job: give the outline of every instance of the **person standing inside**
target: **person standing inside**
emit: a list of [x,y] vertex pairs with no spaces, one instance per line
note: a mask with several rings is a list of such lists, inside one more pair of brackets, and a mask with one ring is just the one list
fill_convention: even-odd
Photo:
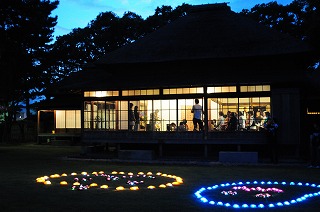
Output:
[[135,106],[134,109],[134,114],[135,120],[134,131],[139,131],[140,125],[140,112],[138,110],[138,106]]
[[133,103],[130,103],[129,106],[128,116],[129,124],[129,131],[133,131],[135,123],[135,118],[133,110]]
[[202,131],[203,130],[203,126],[202,117],[203,111],[202,107],[199,103],[199,99],[195,99],[195,103],[192,108],[191,113],[195,114],[194,115],[193,118],[194,130],[192,131],[197,131],[197,127],[199,126],[199,131]]

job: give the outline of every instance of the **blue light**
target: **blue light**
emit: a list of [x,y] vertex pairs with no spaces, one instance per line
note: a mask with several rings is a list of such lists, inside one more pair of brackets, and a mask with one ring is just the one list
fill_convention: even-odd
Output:
[[195,194],[197,198],[203,197],[202,196],[200,193],[196,192]]
[[[211,187],[204,188],[204,187],[200,188],[197,192],[194,193],[197,198],[201,200],[200,201],[204,203],[208,203],[211,205],[229,207],[236,208],[234,209],[243,208],[264,208],[267,206],[263,204],[262,203],[256,204],[239,203],[237,202],[230,204],[229,202],[225,202],[211,199],[212,200],[208,199],[203,195],[202,197],[202,192],[207,191],[214,192],[213,189],[215,189],[223,187],[223,188],[228,187],[233,187],[230,189],[236,189],[242,187],[239,185],[244,185],[243,181],[238,183],[232,182],[234,183],[224,183],[219,185],[215,185]],[[287,201],[274,203],[271,202],[267,205],[269,208],[278,207],[288,206],[306,200],[311,197],[320,196],[320,191],[316,191],[318,192],[303,194],[301,197]],[[276,181],[272,183],[272,181],[260,181],[262,182],[253,181],[251,184],[249,180],[244,183],[247,185],[254,184],[258,186],[261,185],[273,185],[271,184],[277,185],[280,183]],[[319,188],[320,186],[316,186],[316,184],[304,183],[304,184],[300,182],[296,183],[291,181],[288,185],[293,186],[293,185],[300,186],[304,186],[308,187],[309,186]],[[273,186],[272,191],[274,192],[276,188],[282,192],[283,192],[283,189],[279,189]],[[282,185],[287,185],[287,184],[286,182],[281,182]],[[232,198],[231,196],[230,194],[230,198]],[[272,200],[271,198],[269,201]],[[268,188],[269,189],[272,187]]]
[[256,205],[254,204],[250,204],[250,208],[256,208]]
[[237,204],[235,204],[234,203],[233,208],[239,208],[241,207]]
[[205,203],[209,201],[204,197],[203,196],[200,200]]
[[279,206],[283,206],[284,205],[280,202],[279,202],[275,205]]
[[271,204],[268,205],[269,208],[271,208],[275,207],[275,205],[271,203]]
[[242,208],[248,208],[250,206],[248,204],[244,204],[243,203]]

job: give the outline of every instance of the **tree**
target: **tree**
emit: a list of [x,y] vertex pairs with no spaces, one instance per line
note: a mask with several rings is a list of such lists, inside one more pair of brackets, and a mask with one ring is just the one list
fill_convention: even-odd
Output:
[[6,126],[8,126],[6,132],[10,131],[11,122],[14,121],[17,107],[21,101],[25,101],[27,114],[30,115],[29,100],[33,98],[42,85],[38,76],[42,74],[41,70],[41,66],[46,58],[45,55],[53,38],[52,34],[58,17],[50,17],[51,12],[58,7],[59,1],[41,0],[2,0],[0,4],[0,35],[1,41],[0,50],[0,68],[2,76],[7,76],[1,86],[0,97],[6,113]]
[[157,7],[154,15],[149,17],[145,20],[141,18],[141,16],[129,11],[124,13],[122,17],[119,17],[112,12],[102,12],[83,29],[79,28],[73,29],[71,33],[58,37],[56,41],[53,45],[48,57],[46,71],[47,75],[41,75],[45,78],[42,79],[45,86],[43,93],[48,98],[52,96],[52,91],[57,83],[74,72],[81,70],[83,66],[96,60],[109,52],[113,51],[120,47],[131,43],[164,25],[186,14],[191,5],[183,4],[173,10],[171,6],[162,6],[161,8]]
[[313,64],[310,64],[310,70],[316,70],[320,73],[320,66],[319,68],[320,58],[320,0],[295,0],[287,6],[280,5],[276,2],[272,2],[265,4],[258,4],[254,6],[251,10],[243,10],[240,13],[257,21],[269,27],[285,33],[291,34],[291,35],[307,42],[311,45],[316,49],[314,56],[315,60]]

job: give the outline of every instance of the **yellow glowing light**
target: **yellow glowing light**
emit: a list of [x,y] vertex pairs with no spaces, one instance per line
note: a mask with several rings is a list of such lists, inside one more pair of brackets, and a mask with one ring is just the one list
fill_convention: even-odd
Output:
[[100,188],[105,189],[109,188],[108,187],[108,185],[101,185]]
[[172,185],[180,185],[180,182],[173,182]]
[[36,179],[36,182],[40,183],[44,183],[46,180],[46,178],[44,177],[40,177]]
[[58,174],[54,174],[49,176],[51,177],[49,178],[57,178],[61,176]]
[[122,186],[118,186],[120,187],[116,187],[116,190],[124,190],[124,187]]
[[78,182],[74,182],[73,185],[75,186],[79,186],[81,184]]
[[130,190],[139,190],[139,187],[137,186],[132,186],[134,187],[130,187]]
[[97,183],[92,183],[91,182],[90,187],[97,187],[98,186]]
[[[158,176],[170,178],[174,179],[174,182],[169,182],[158,185],[150,185],[146,187],[145,186],[143,187],[149,189],[164,188],[171,187],[179,185],[183,183],[183,179],[182,178],[175,175],[165,174],[166,173],[157,172],[156,175]],[[47,176],[40,177],[36,178],[36,182],[42,183],[48,185],[55,183],[56,182],[51,182],[52,178],[58,178],[62,176],[68,176],[69,174],[64,173],[60,175],[58,174],[54,174]],[[57,182],[61,185],[68,185],[69,183],[73,185],[74,186],[81,186],[81,182],[79,182],[78,178],[75,178],[74,182],[61,181]],[[139,186],[134,186],[126,188],[123,186],[119,186],[114,189],[118,191],[123,190],[140,190]],[[115,171],[110,172],[115,175],[123,175],[124,179],[126,177],[125,175],[133,176],[136,175],[132,172],[127,173],[123,171],[119,172]],[[92,187],[96,187],[103,189],[107,189],[110,187],[107,185],[99,185],[99,187],[97,183],[91,182],[91,184],[87,184],[88,188]],[[136,174],[138,178],[139,176],[137,175],[144,175],[151,176],[155,175],[150,171],[146,172],[141,171]],[[101,174],[101,175],[105,173],[104,171],[100,171],[98,172],[94,171],[91,173],[97,177]],[[80,175],[89,176],[88,172],[87,172],[82,171]],[[73,175],[79,175],[75,172],[73,172],[69,175],[75,176]],[[86,181],[88,180],[84,179],[82,180]]]
[[150,189],[155,189],[155,186],[151,185],[146,188]]
[[66,185],[69,184],[65,181],[62,181],[61,180],[60,185]]
[[183,183],[183,179],[179,177],[177,177],[176,180],[178,182]]

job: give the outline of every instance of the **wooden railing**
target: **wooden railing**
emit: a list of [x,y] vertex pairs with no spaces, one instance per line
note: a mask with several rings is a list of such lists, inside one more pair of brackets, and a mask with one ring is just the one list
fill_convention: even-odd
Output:
[[188,144],[250,144],[266,144],[266,138],[265,133],[257,131],[253,132],[244,132],[240,131],[230,132],[191,132],[193,131],[185,132],[170,132],[146,131],[140,132],[118,131],[84,131],[82,138],[82,142],[87,143],[98,143],[96,142],[105,143],[166,143],[179,144],[183,143]]

